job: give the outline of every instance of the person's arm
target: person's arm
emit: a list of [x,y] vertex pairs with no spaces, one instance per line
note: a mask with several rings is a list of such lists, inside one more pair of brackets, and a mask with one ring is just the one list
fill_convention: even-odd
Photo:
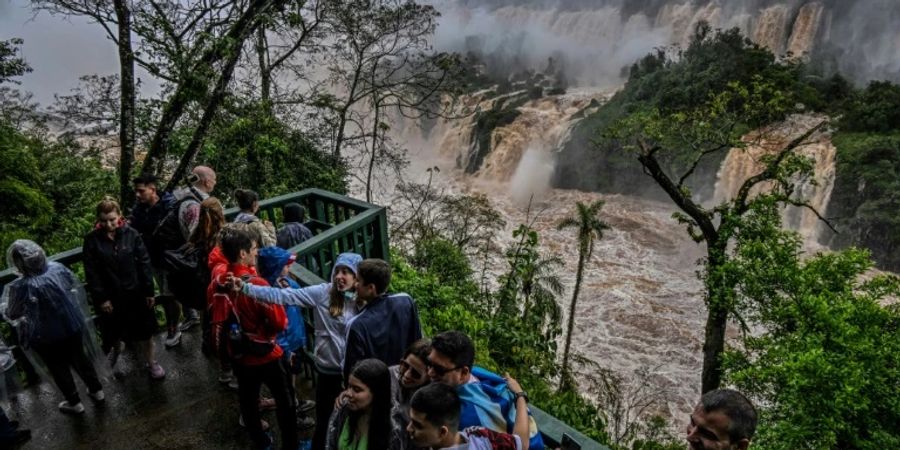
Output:
[[144,296],[148,299],[152,298],[154,295],[153,271],[147,249],[140,235],[134,229],[134,255],[135,263]]
[[328,289],[329,287],[328,283],[295,289],[253,285],[249,283],[243,283],[241,289],[244,294],[250,297],[262,302],[285,306],[298,306],[306,308],[314,308],[322,298],[327,298]]
[[[521,442],[521,450],[528,450],[530,441],[530,431],[527,401],[524,397],[520,396],[516,398],[515,406],[516,412],[513,434],[519,437]],[[507,374],[505,377],[507,382],[508,388],[514,393],[524,392],[517,381]]]
[[350,372],[355,364],[359,361],[366,358],[365,343],[361,335],[352,326],[348,333],[346,345],[346,350],[343,365],[343,375],[345,381],[349,379]]
[[14,283],[11,283],[7,289],[8,301],[4,314],[9,320],[14,321],[24,316],[25,312],[26,298],[25,292]]
[[85,240],[82,252],[83,256],[82,260],[85,273],[85,279],[87,284],[87,288],[93,304],[97,308],[109,300],[106,295],[95,263],[96,255],[95,257],[93,247],[90,243],[90,234]]

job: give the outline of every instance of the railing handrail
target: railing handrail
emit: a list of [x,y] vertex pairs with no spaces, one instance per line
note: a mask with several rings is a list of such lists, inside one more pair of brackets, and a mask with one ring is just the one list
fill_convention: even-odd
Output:
[[[322,252],[328,252],[335,258],[342,241],[351,238],[356,251],[362,253],[364,257],[380,257],[388,260],[386,208],[320,189],[311,188],[260,201],[260,211],[266,212],[269,220],[275,222],[274,209],[291,202],[305,203],[316,208],[309,208],[307,217],[330,225],[327,229],[289,250],[297,254],[300,261],[307,257],[321,259]],[[547,442],[549,448],[554,448],[561,443],[563,434],[567,434],[577,442],[582,450],[609,450],[581,433],[536,407],[532,407],[532,414]],[[323,277],[301,264],[293,264],[290,273],[304,286],[325,283]],[[69,266],[82,260],[82,249],[78,247],[47,257],[51,260]],[[17,276],[11,269],[0,271],[0,290]],[[336,208],[330,211],[327,204],[352,210],[352,215],[343,217]],[[239,208],[233,207],[225,210],[226,218],[231,221],[239,212]],[[326,261],[319,261],[320,266],[315,269],[323,273]]]

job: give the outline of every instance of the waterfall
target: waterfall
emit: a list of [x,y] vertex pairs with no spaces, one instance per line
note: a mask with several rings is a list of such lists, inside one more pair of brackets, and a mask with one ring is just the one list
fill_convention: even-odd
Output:
[[[791,141],[824,119],[820,116],[810,115],[797,115],[789,118],[786,122],[760,130],[755,131],[743,137],[746,147],[731,149],[720,169],[715,189],[713,203],[718,204],[733,199],[747,179],[761,172],[765,167],[763,160],[765,156],[775,154]],[[812,177],[797,184],[794,196],[806,202],[824,216],[833,189],[836,171],[835,167],[836,149],[827,134],[820,134],[812,137],[809,143],[798,149],[798,153],[814,160]],[[808,208],[789,206],[783,210],[782,216],[785,227],[798,231],[808,246],[816,246],[823,230],[823,225],[814,212]],[[750,196],[756,195],[772,186],[762,182],[751,191]]]

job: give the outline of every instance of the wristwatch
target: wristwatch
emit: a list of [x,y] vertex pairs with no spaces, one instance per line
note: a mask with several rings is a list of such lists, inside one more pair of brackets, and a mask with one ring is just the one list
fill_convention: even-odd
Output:
[[519,398],[524,398],[527,404],[529,402],[529,398],[527,394],[527,392],[523,391],[520,392],[516,392],[514,393],[515,399],[516,402]]

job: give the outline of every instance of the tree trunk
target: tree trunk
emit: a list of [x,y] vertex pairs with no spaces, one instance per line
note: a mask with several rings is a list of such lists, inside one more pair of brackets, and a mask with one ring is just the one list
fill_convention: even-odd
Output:
[[268,112],[271,112],[271,79],[272,73],[267,62],[267,42],[265,32],[265,27],[261,26],[257,29],[257,36],[256,47],[260,72],[260,79],[261,99]]
[[[212,71],[212,64],[232,54],[230,50],[234,45],[240,47],[259,24],[259,16],[276,4],[283,4],[287,0],[254,0],[237,20],[221,38],[204,54],[194,66],[192,73],[187,75],[186,79],[180,81],[173,94],[164,109],[143,165],[143,171],[159,173],[168,150],[170,138],[177,122],[184,113],[189,103],[195,100],[198,80],[190,78],[208,71]],[[170,180],[169,187],[177,184]]]
[[579,252],[579,259],[577,268],[576,279],[572,299],[570,305],[565,344],[562,365],[562,373],[560,385],[560,391],[572,389],[572,379],[569,365],[569,361],[571,342],[574,326],[576,306],[582,280],[585,258],[587,251],[580,245]]
[[380,105],[378,104],[379,100],[376,93],[374,105],[375,112],[374,123],[372,131],[373,133],[371,154],[367,170],[366,187],[366,202],[372,203],[372,181],[375,163],[377,156],[379,129],[379,124],[381,109]]
[[721,243],[717,240],[707,240],[708,249],[707,274],[707,303],[708,313],[705,331],[703,350],[704,357],[701,378],[701,392],[705,393],[718,388],[721,384],[722,372],[722,363],[721,358],[724,348],[728,314],[728,310],[726,294],[723,290],[728,287],[722,285],[717,275],[721,266],[725,261],[725,243]]
[[131,42],[131,15],[125,0],[115,0],[114,5],[118,23],[118,48],[120,67],[120,127],[119,131],[120,149],[119,181],[120,187],[120,204],[124,206],[130,203],[133,198],[130,176],[135,155],[134,142],[134,135],[136,99],[134,73],[134,58]]

